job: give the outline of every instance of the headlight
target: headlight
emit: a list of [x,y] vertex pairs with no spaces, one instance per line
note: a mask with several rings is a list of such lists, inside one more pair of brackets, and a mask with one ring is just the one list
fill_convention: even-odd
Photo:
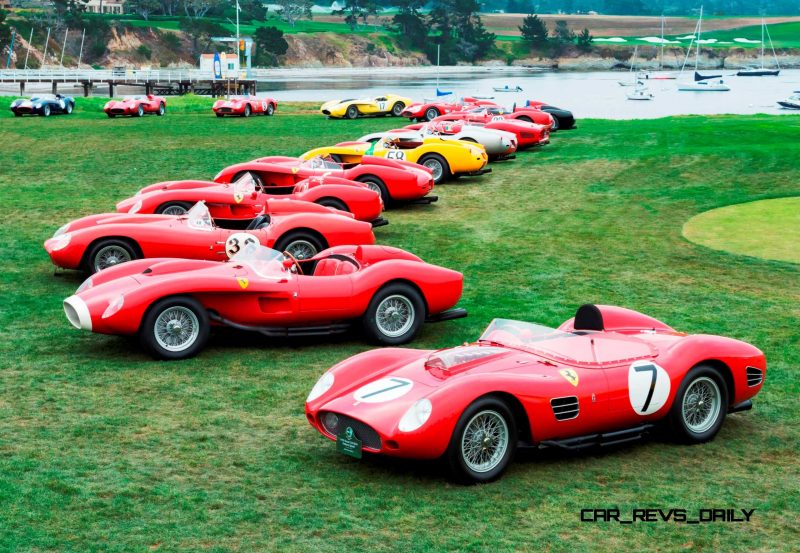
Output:
[[130,209],[128,213],[130,214],[134,214],[139,212],[139,211],[142,207],[142,201],[138,200]]
[[93,287],[93,284],[92,277],[89,277],[80,285],[76,292],[76,294],[78,294]]
[[334,382],[334,375],[327,371],[316,383],[308,395],[306,402],[309,402],[314,400],[326,393],[332,386]]
[[124,296],[121,294],[109,302],[108,306],[102,315],[102,318],[105,319],[112,316],[118,312],[122,307],[124,303]]
[[69,223],[67,223],[57,229],[53,236],[53,238],[55,238],[66,233],[69,227]]
[[38,103],[33,106],[38,109],[43,107],[41,106],[44,104]]
[[398,428],[401,432],[410,432],[418,429],[428,420],[432,412],[432,405],[429,399],[424,398],[414,403],[406,412],[400,420]]
[[71,239],[71,234],[67,232],[62,234],[61,234],[54,237],[51,247],[51,251],[57,251],[62,249],[66,247],[69,243]]

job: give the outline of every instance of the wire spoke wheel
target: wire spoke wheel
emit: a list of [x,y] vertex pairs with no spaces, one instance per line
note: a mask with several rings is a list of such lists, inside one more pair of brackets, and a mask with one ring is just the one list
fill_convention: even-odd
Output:
[[444,170],[440,161],[436,159],[429,159],[424,161],[423,166],[431,170],[435,182],[437,182],[441,179]]
[[297,260],[305,260],[314,257],[318,252],[316,246],[307,240],[298,239],[291,242],[284,250]]
[[415,310],[411,301],[407,297],[397,294],[386,297],[378,306],[375,315],[376,324],[381,333],[389,337],[397,337],[403,335],[413,326],[415,318]]
[[686,391],[682,405],[682,417],[687,428],[694,433],[703,433],[712,427],[718,419],[721,409],[721,393],[718,385],[713,379],[704,376],[696,379],[691,383]]
[[189,348],[197,339],[200,329],[198,318],[192,310],[183,306],[172,306],[161,312],[156,318],[153,330],[156,341],[161,347],[170,352],[178,352]]
[[95,256],[94,266],[96,271],[99,271],[112,266],[132,260],[131,259],[131,255],[124,247],[114,244],[101,248]]
[[178,215],[178,216],[186,214],[188,211],[186,208],[180,205],[170,205],[162,210],[160,214],[169,215]]
[[473,416],[468,422],[462,435],[460,449],[463,460],[469,469],[477,473],[486,473],[496,468],[504,458],[509,445],[509,429],[504,417],[494,410],[484,410]]

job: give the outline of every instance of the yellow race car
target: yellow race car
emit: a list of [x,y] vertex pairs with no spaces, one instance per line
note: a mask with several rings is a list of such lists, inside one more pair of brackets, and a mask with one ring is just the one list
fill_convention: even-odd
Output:
[[331,118],[338,118],[355,119],[361,116],[377,116],[390,115],[399,117],[405,108],[413,103],[411,99],[391,94],[388,94],[374,98],[368,98],[337,100],[332,100],[325,103],[321,106],[320,111]]
[[486,167],[488,156],[482,145],[467,141],[447,139],[436,136],[425,137],[420,141],[401,140],[391,134],[387,134],[375,142],[344,142],[328,147],[317,148],[303,154],[301,158],[306,160],[316,157],[330,158],[334,162],[347,164],[352,163],[360,163],[363,156],[368,155],[418,164],[428,168],[431,172],[436,185],[454,176],[487,174],[492,170]]

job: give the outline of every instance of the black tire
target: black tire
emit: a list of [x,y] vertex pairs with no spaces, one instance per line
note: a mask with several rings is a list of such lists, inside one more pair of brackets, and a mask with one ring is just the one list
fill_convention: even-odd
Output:
[[290,231],[276,241],[274,248],[280,252],[289,251],[296,259],[301,260],[309,259],[327,247],[319,238],[312,234],[302,231]]
[[551,132],[553,132],[557,131],[560,127],[560,123],[559,119],[551,114],[552,120],[553,120],[553,124],[551,128]]
[[142,105],[140,104],[137,109],[136,116],[139,117],[143,117],[144,113],[144,109]]
[[231,183],[235,182],[248,173],[254,181],[256,189],[263,191],[264,189],[264,183],[261,177],[257,174],[251,171],[243,171],[234,175],[233,180],[232,178]]
[[222,113],[215,112],[216,117],[222,118],[223,116],[224,118],[224,114]]
[[391,111],[391,115],[395,117],[399,117],[402,113],[405,108],[405,105],[401,102],[396,102],[392,107]]
[[525,122],[532,123],[533,121],[530,117],[526,116],[520,116],[516,118],[517,120]]
[[391,197],[385,184],[379,177],[373,176],[365,176],[355,179],[358,181],[366,184],[380,193],[384,206],[388,206],[391,202]]
[[[384,345],[400,345],[410,342],[419,332],[426,317],[426,308],[424,300],[418,291],[410,285],[400,282],[388,284],[376,292],[362,318],[362,326],[367,337],[370,341]],[[384,315],[392,310],[396,312],[407,313],[408,317],[400,328],[393,331],[383,325],[378,321],[379,311]],[[399,311],[393,304],[400,305]]]
[[[445,455],[453,478],[458,482],[466,484],[485,483],[493,481],[500,477],[507,468],[513,458],[518,439],[516,422],[510,409],[500,398],[488,396],[476,400],[463,411],[456,425]],[[476,418],[482,416],[499,423],[500,418],[505,424],[505,432],[506,438],[502,453],[492,466],[483,471],[475,469],[474,464],[468,461],[462,445],[466,434],[471,435],[470,423]],[[503,440],[498,440],[498,448]],[[502,430],[502,424],[497,427]]]
[[451,178],[451,173],[447,162],[444,157],[438,154],[430,153],[432,154],[426,154],[419,159],[418,164],[423,166],[427,163],[432,165],[436,164],[440,167],[439,171],[432,167],[428,167],[434,171],[434,184],[440,184]]
[[166,112],[166,108],[164,103],[162,101],[159,106],[159,108],[157,112],[157,116],[164,116]]
[[251,108],[249,104],[248,103],[245,107],[243,115],[244,118],[250,117],[250,116],[252,112]]
[[433,107],[431,107],[426,110],[425,115],[423,119],[425,121],[430,121],[439,116],[440,114],[438,109]]
[[[86,256],[85,261],[85,268],[88,273],[92,274],[107,267],[128,261],[136,260],[139,257],[134,247],[127,241],[120,239],[103,239],[93,245]],[[110,252],[117,252],[116,257],[121,260],[110,264],[103,263],[102,259],[98,259],[99,256],[106,257]]]
[[326,198],[322,198],[316,201],[317,204],[324,206],[329,207],[346,212],[350,211],[345,203],[339,199],[335,198],[328,197]]
[[[679,443],[690,444],[696,444],[706,442],[714,438],[724,422],[728,407],[728,391],[723,378],[715,368],[708,365],[700,364],[691,369],[681,382],[668,415],[667,420],[672,438]],[[709,420],[709,427],[698,431],[691,428],[686,418],[683,407],[686,400],[691,402],[692,396],[696,396],[697,387],[710,390],[716,389],[718,394],[716,400],[718,404],[716,418]],[[714,411],[713,405],[710,411]],[[702,406],[702,402],[697,405]]]
[[275,111],[275,106],[271,103],[269,103],[267,108],[266,115],[269,116],[273,116]]
[[352,120],[357,118],[359,114],[358,109],[355,105],[349,105],[345,113],[345,117]]
[[49,105],[48,106],[47,104],[43,106],[42,111],[42,115],[45,117],[49,117],[51,113],[51,109]]
[[[185,214],[192,206],[192,204],[188,202],[174,201],[170,201],[164,203],[157,207],[155,211],[156,214],[163,214],[166,212],[174,211],[178,208],[182,209]],[[178,215],[181,213],[173,212],[166,214]]]
[[15,117],[22,117],[23,114],[15,111],[14,114]]
[[[175,360],[184,359],[194,356],[202,349],[206,342],[209,334],[209,324],[208,315],[204,307],[196,299],[186,296],[175,296],[162,299],[150,306],[142,320],[139,330],[139,337],[142,347],[155,358],[166,360]],[[184,315],[191,324],[197,324],[197,334],[193,337],[187,337],[187,342],[181,349],[175,350],[165,348],[156,336],[156,323],[160,316],[168,314],[172,309],[179,309],[178,313]],[[190,315],[190,311],[195,316],[193,321]]]
[[68,115],[72,113],[74,108],[73,104],[71,102],[67,102],[65,108],[65,113]]
[[114,118],[115,116],[115,114],[109,112],[108,114],[107,112],[107,116],[110,118]]

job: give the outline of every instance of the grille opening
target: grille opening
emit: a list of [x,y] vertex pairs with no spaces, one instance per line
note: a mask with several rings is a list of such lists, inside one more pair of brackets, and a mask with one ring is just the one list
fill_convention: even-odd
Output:
[[76,328],[79,329],[81,328],[80,321],[78,314],[74,307],[68,302],[64,302],[64,310],[69,322]]
[[763,380],[763,372],[759,368],[747,366],[746,371],[746,378],[748,387],[752,387],[761,384]]
[[[324,430],[333,437],[335,437],[348,427],[352,428],[357,438],[362,441],[362,446],[370,449],[381,450],[381,440],[379,435],[372,427],[358,420],[348,416],[337,413],[327,412],[320,412],[318,416]],[[328,417],[327,414],[332,414],[336,417]]]
[[560,421],[568,420],[576,418],[579,413],[579,407],[578,398],[575,396],[567,396],[569,397],[555,398],[550,400],[552,410],[556,419]]

